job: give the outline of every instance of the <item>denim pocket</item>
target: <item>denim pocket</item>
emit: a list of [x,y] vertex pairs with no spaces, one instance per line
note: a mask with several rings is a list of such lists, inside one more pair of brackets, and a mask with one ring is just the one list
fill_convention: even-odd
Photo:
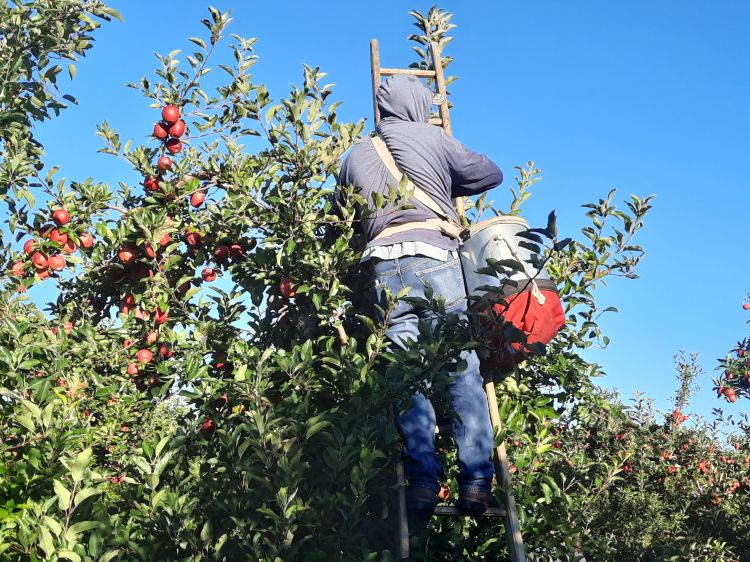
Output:
[[428,268],[416,272],[416,276],[423,286],[431,285],[435,298],[444,297],[447,309],[463,301],[466,296],[463,279],[460,267],[460,262],[456,259]]

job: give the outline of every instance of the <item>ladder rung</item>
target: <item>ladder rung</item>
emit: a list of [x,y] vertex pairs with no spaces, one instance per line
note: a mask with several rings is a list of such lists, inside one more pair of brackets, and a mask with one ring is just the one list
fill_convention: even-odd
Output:
[[420,77],[425,77],[430,78],[436,75],[434,70],[410,69],[388,68],[380,68],[380,76],[399,75],[412,75]]
[[489,508],[479,516],[474,513],[465,511],[456,506],[436,506],[433,514],[437,516],[457,516],[490,517],[503,517],[506,515],[506,511],[504,507]]
[[442,125],[442,119],[438,117],[434,117],[429,119],[429,123],[434,125],[438,125],[438,126]]

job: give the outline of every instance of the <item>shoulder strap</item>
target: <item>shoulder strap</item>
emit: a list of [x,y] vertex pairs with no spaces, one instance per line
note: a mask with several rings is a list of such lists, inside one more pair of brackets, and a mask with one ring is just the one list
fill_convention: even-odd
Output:
[[[389,172],[400,182],[405,174],[399,168],[385,142],[380,136],[374,136],[372,139],[373,146]],[[411,180],[407,178],[407,185],[408,189],[413,190],[413,197],[422,203],[426,206],[442,219],[454,222],[450,216],[446,214],[434,200],[423,190],[414,184]]]

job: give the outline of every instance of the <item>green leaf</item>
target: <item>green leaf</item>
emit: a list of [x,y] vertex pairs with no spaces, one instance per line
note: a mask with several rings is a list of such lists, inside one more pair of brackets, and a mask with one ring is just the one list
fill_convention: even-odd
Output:
[[53,485],[55,493],[58,498],[58,506],[60,510],[66,511],[69,507],[71,492],[66,488],[62,482],[58,480],[54,480]]
[[77,492],[74,498],[74,506],[77,506],[81,503],[88,498],[99,494],[103,492],[97,488],[91,487],[87,487]]
[[24,414],[16,416],[16,421],[24,427],[31,431],[35,431],[35,425],[33,420],[29,414]]
[[237,381],[241,381],[245,380],[245,375],[247,370],[247,366],[246,364],[242,364],[235,370],[234,375],[234,380]]
[[163,437],[156,446],[155,451],[155,455],[159,456],[166,445],[167,445],[169,441],[169,437],[167,436],[168,437]]
[[318,432],[326,427],[331,425],[330,421],[323,420],[313,424],[307,429],[306,434],[306,438],[309,439]]
[[27,408],[32,415],[33,415],[35,419],[39,421],[41,418],[41,409],[37,406],[28,400],[22,400],[21,402],[23,406]]
[[106,14],[116,19],[121,22],[125,21],[124,20],[122,16],[118,11],[113,8],[106,6],[101,8],[101,11]]
[[286,245],[286,253],[287,255],[291,255],[296,247],[296,241],[292,239],[289,239]]
[[54,552],[54,542],[49,530],[43,526],[40,530],[39,545],[41,549],[45,552],[47,558],[50,558]]
[[75,541],[78,535],[84,532],[92,529],[104,527],[102,523],[98,521],[83,521],[74,524],[70,526],[66,532],[66,539],[69,541]]
[[56,520],[49,516],[44,516],[43,520],[46,525],[54,534],[54,535],[59,537],[62,532],[62,527]]
[[204,41],[200,38],[196,37],[190,37],[189,40],[200,47],[205,50],[206,46]]
[[75,65],[71,63],[72,64],[68,64],[68,69],[69,75],[71,79],[74,79],[76,75],[76,69]]
[[557,235],[557,224],[555,211],[553,210],[549,215],[546,230],[550,238],[555,238]]
[[103,542],[101,534],[102,533],[94,532],[90,534],[88,546],[88,554],[95,557],[99,555]]
[[93,454],[92,448],[87,448],[79,454],[73,463],[71,469],[71,474],[73,481],[77,483],[81,481],[87,468],[91,461]]
[[109,551],[103,555],[102,556],[97,562],[109,562],[121,553],[121,549],[117,549]]
[[26,200],[30,207],[31,208],[33,208],[35,204],[35,199],[30,191],[26,190],[22,190],[20,193],[22,197]]
[[502,273],[502,268],[508,268],[520,272],[526,272],[523,264],[513,259],[507,259],[497,260],[492,258],[488,258],[487,263],[497,271]]
[[58,553],[58,557],[70,560],[74,562],[81,562],[81,557],[73,551],[67,550],[62,550]]
[[209,543],[212,535],[212,526],[210,520],[206,520],[200,534],[201,541],[202,539],[204,543]]
[[56,400],[49,403],[44,409],[42,416],[42,423],[44,427],[48,427],[50,423],[55,409],[59,406],[59,402]]

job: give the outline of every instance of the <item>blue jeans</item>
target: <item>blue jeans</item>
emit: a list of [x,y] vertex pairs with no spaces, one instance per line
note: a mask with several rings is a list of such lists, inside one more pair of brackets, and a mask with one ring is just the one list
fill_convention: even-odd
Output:
[[[464,371],[453,377],[448,387],[451,400],[453,434],[458,448],[459,486],[461,490],[476,488],[487,492],[491,489],[493,436],[486,397],[479,369],[479,361],[474,351],[461,353],[468,366]],[[467,303],[460,261],[452,253],[447,262],[420,256],[409,256],[393,260],[374,260],[367,268],[371,274],[369,296],[372,302],[387,310],[385,288],[389,289],[394,295],[406,287],[410,287],[409,297],[425,297],[424,289],[428,284],[433,288],[434,298],[445,298],[446,312],[465,317]],[[436,418],[433,406],[426,396],[419,392],[412,397],[410,409],[398,417],[397,422],[404,444],[404,457],[405,471],[410,486],[420,486],[438,491],[442,470],[435,451],[435,434]],[[406,348],[405,341],[418,339],[418,323],[420,319],[430,320],[434,326],[439,320],[432,311],[418,310],[402,299],[391,314],[386,334],[391,341],[402,348]]]

